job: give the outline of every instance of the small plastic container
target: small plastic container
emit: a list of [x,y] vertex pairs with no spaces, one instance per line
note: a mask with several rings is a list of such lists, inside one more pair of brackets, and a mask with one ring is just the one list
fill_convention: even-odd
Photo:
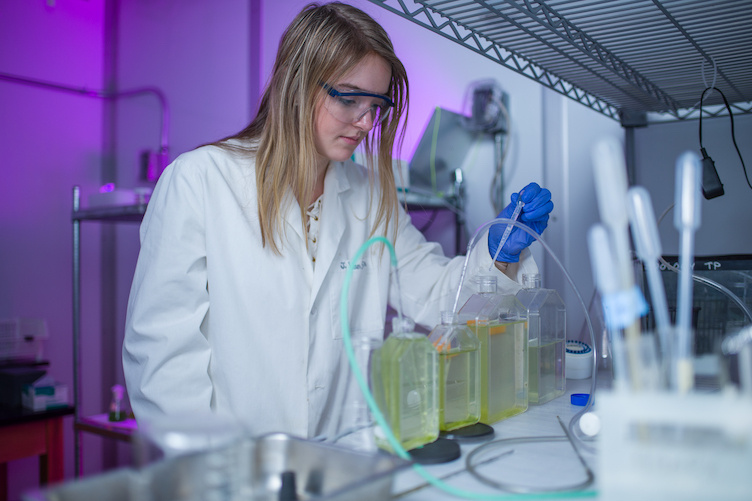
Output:
[[476,279],[479,291],[471,296],[458,312],[459,321],[467,324],[480,342],[481,404],[481,423],[491,424],[524,412],[528,407],[528,328],[525,308],[515,295],[497,293],[496,276],[479,275]]
[[466,325],[459,323],[452,313],[444,311],[441,317],[441,324],[435,327],[429,335],[429,339],[438,352],[439,425],[441,431],[450,431],[477,423],[480,418],[480,341]]
[[[396,317],[393,321],[393,332],[373,354],[371,369],[371,380],[374,398],[397,439],[405,450],[410,450],[434,442],[439,435],[438,384],[438,354],[426,335],[414,332],[414,324],[410,319]],[[391,451],[392,448],[382,430],[378,426],[374,432],[376,443],[380,448]]]
[[523,289],[517,293],[517,297],[527,310],[529,343],[529,388],[528,395],[530,404],[543,404],[564,394],[566,385],[565,363],[566,325],[566,309],[563,301],[556,290],[541,288],[541,278],[539,274],[525,275],[523,277]]
[[128,416],[127,415],[122,407],[125,388],[121,385],[117,384],[111,387],[111,401],[108,416],[108,420],[112,422],[118,422],[126,420]]

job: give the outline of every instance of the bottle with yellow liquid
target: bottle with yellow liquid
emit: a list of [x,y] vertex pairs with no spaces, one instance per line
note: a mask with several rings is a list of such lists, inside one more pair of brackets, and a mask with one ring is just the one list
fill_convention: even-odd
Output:
[[540,274],[529,275],[523,274],[523,289],[517,293],[517,297],[527,310],[529,339],[529,403],[534,404],[543,404],[564,394],[566,385],[565,366],[566,323],[566,309],[563,301],[556,290],[542,288]]
[[477,423],[480,418],[480,342],[466,324],[461,324],[451,312],[444,311],[441,317],[441,323],[432,330],[428,338],[436,349],[438,354],[439,427],[441,431],[450,431]]
[[528,339],[526,309],[514,295],[497,293],[496,276],[481,275],[477,277],[478,292],[472,295],[458,312],[459,321],[466,323],[480,341],[481,405],[480,423],[491,424],[527,411],[528,406]]
[[[414,332],[414,323],[408,318],[394,318],[393,323],[393,331],[380,347],[374,351],[371,366],[371,380],[374,398],[397,439],[405,450],[410,450],[434,442],[439,436],[438,386],[438,354],[426,335]],[[376,444],[383,449],[392,450],[382,430],[376,428],[375,435]]]

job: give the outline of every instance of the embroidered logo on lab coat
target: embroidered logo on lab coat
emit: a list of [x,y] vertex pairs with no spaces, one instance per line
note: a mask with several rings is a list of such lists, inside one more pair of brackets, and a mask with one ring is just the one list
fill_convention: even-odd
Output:
[[[368,265],[367,265],[366,261],[363,260],[360,262],[353,265],[354,270],[359,270],[366,269]],[[340,269],[343,270],[347,270],[350,265],[350,261],[341,261],[340,264]]]

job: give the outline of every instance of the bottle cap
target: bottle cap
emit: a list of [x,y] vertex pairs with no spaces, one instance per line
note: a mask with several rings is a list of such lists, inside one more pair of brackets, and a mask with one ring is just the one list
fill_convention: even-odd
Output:
[[116,400],[122,400],[124,395],[124,387],[121,385],[117,384],[113,386],[112,385],[111,389],[113,396]]
[[591,412],[587,412],[581,416],[579,422],[580,428],[586,435],[591,437],[595,436],[599,433],[601,428],[600,419],[597,415]]
[[542,282],[540,273],[531,274],[523,273],[522,278],[523,287],[528,289],[532,289],[541,288]]
[[589,394],[583,393],[573,393],[570,398],[571,404],[579,406],[586,406],[589,398]]

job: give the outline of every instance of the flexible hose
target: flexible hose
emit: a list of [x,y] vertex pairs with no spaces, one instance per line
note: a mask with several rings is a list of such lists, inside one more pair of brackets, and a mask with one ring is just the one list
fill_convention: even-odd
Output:
[[475,246],[488,228],[495,224],[510,224],[523,230],[536,239],[548,253],[561,270],[571,287],[577,299],[583,310],[590,335],[591,345],[594,351],[590,395],[586,406],[571,419],[568,426],[570,433],[579,440],[580,444],[586,449],[593,453],[593,447],[586,443],[580,435],[576,432],[575,425],[579,420],[581,416],[588,412],[592,407],[597,381],[597,367],[598,357],[594,331],[587,307],[576,285],[557,256],[540,235],[519,221],[503,218],[496,218],[479,227],[470,239],[462,269],[460,280],[452,311],[455,315],[457,313],[461,291],[466,274],[470,255]]
[[[357,363],[352,344],[349,326],[348,309],[349,288],[355,268],[353,263],[357,263],[367,248],[376,243],[383,243],[390,252],[392,267],[397,271],[397,260],[393,245],[381,235],[370,239],[361,246],[351,260],[346,272],[341,294],[340,311],[340,318],[342,326],[344,347],[352,372],[376,423],[380,427],[393,450],[398,457],[410,461],[411,457],[399,442],[378,406],[369,388],[367,380]],[[469,499],[500,500],[529,499],[559,499],[593,497],[597,494],[593,491],[575,491],[550,493],[515,495],[504,495],[472,492],[449,485],[431,474],[419,464],[413,464],[413,469],[430,484],[454,496]],[[472,240],[477,242],[477,235],[487,227],[498,222],[508,224],[514,224],[523,229],[538,239],[551,254],[564,271],[585,311],[586,317],[594,344],[594,335],[586,307],[579,293],[568,275],[559,261],[536,233],[520,223],[500,218],[492,221],[483,226],[477,231]],[[595,361],[593,382],[591,388],[591,395],[585,410],[592,406],[592,397],[595,387]],[[464,276],[467,264],[467,258],[461,275]],[[576,416],[584,414],[584,410]]]

